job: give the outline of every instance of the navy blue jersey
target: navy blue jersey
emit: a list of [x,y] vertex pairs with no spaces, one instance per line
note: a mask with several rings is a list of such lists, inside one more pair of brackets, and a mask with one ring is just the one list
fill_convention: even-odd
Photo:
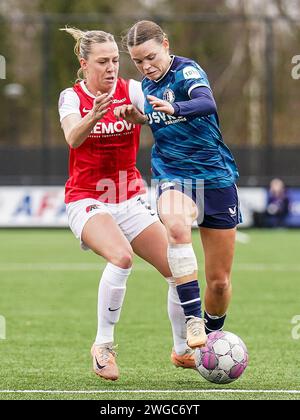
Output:
[[[155,179],[203,179],[206,188],[221,188],[233,185],[238,177],[238,171],[233,157],[229,149],[224,143],[220,129],[217,113],[202,117],[191,117],[173,116],[160,112],[155,111],[146,99],[144,112],[147,116],[155,141],[152,151],[152,172]],[[172,56],[172,60],[169,70],[158,80],[154,81],[144,78],[142,82],[142,88],[145,96],[152,95],[171,103],[191,100],[191,91],[195,88],[201,86],[210,87],[206,74],[202,68],[193,60],[177,56]]]

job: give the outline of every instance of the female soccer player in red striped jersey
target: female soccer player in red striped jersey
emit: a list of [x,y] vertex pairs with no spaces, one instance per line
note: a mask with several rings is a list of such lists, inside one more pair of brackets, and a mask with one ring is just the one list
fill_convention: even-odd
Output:
[[114,108],[122,104],[143,111],[144,96],[139,82],[118,78],[119,64],[119,50],[112,34],[96,30],[84,32],[75,28],[62,29],[72,35],[76,41],[75,52],[80,63],[79,79],[74,86],[61,92],[59,102],[60,119],[66,140],[70,147],[69,176],[65,190],[65,199],[69,224],[75,236],[80,240],[82,249],[90,249],[107,260],[107,265],[103,272],[99,286],[98,301],[98,328],[96,338],[91,350],[94,372],[101,377],[112,380],[118,379],[119,373],[113,349],[114,337],[114,325],[118,322],[126,289],[126,283],[132,267],[133,252],[156,267],[169,283],[168,304],[168,312],[172,327],[174,346],[171,357],[172,362],[176,365],[191,368],[195,367],[192,351],[187,347],[185,319],[167,261],[167,235],[155,212],[145,206],[145,191],[141,176],[136,167],[136,156],[139,144],[140,126],[114,117]]

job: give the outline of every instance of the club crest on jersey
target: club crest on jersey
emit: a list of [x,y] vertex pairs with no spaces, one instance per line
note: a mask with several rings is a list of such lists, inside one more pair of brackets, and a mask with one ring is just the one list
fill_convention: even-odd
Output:
[[163,100],[168,101],[166,102],[173,103],[175,100],[175,95],[173,91],[170,89],[168,88],[164,91],[163,96]]
[[86,212],[88,213],[94,210],[102,208],[100,207],[102,206],[95,204],[94,205],[90,205],[86,207]]

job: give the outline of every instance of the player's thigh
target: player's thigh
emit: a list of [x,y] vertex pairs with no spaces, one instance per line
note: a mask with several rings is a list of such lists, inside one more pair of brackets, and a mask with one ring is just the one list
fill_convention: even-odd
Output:
[[205,258],[205,267],[206,277],[208,281],[211,279],[216,279],[229,278],[231,271],[233,261],[235,246],[236,228],[228,229],[215,229],[203,227],[200,227],[200,232]]
[[158,204],[158,210],[160,218],[167,228],[172,225],[176,222],[181,222],[187,226],[191,226],[193,222],[196,218],[198,213],[197,207],[193,200],[188,196],[177,190],[167,190],[159,197]]
[[168,242],[167,233],[165,227],[158,221],[145,228],[131,243],[134,252],[139,256],[152,265],[165,277],[171,277],[172,275],[170,271],[168,262],[167,257],[167,252]]
[[89,248],[93,250],[96,254],[100,255],[109,260],[113,257],[121,257],[121,254],[125,254],[132,255],[132,249],[128,241],[112,216],[107,213],[98,213],[89,219],[84,226],[82,231],[81,238],[85,245]]

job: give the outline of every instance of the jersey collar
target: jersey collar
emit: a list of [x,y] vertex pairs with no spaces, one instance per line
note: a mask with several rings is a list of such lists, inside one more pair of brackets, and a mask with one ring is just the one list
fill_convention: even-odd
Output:
[[[84,80],[81,80],[80,83],[80,85],[83,91],[89,96],[94,99],[95,97],[96,96],[92,94],[87,88]],[[114,94],[115,93],[116,87],[117,82],[116,82],[112,89],[111,94]]]
[[165,73],[158,79],[156,80],[152,80],[156,83],[159,83],[167,74],[172,66],[175,58],[175,55],[171,55],[171,61],[169,66]]

